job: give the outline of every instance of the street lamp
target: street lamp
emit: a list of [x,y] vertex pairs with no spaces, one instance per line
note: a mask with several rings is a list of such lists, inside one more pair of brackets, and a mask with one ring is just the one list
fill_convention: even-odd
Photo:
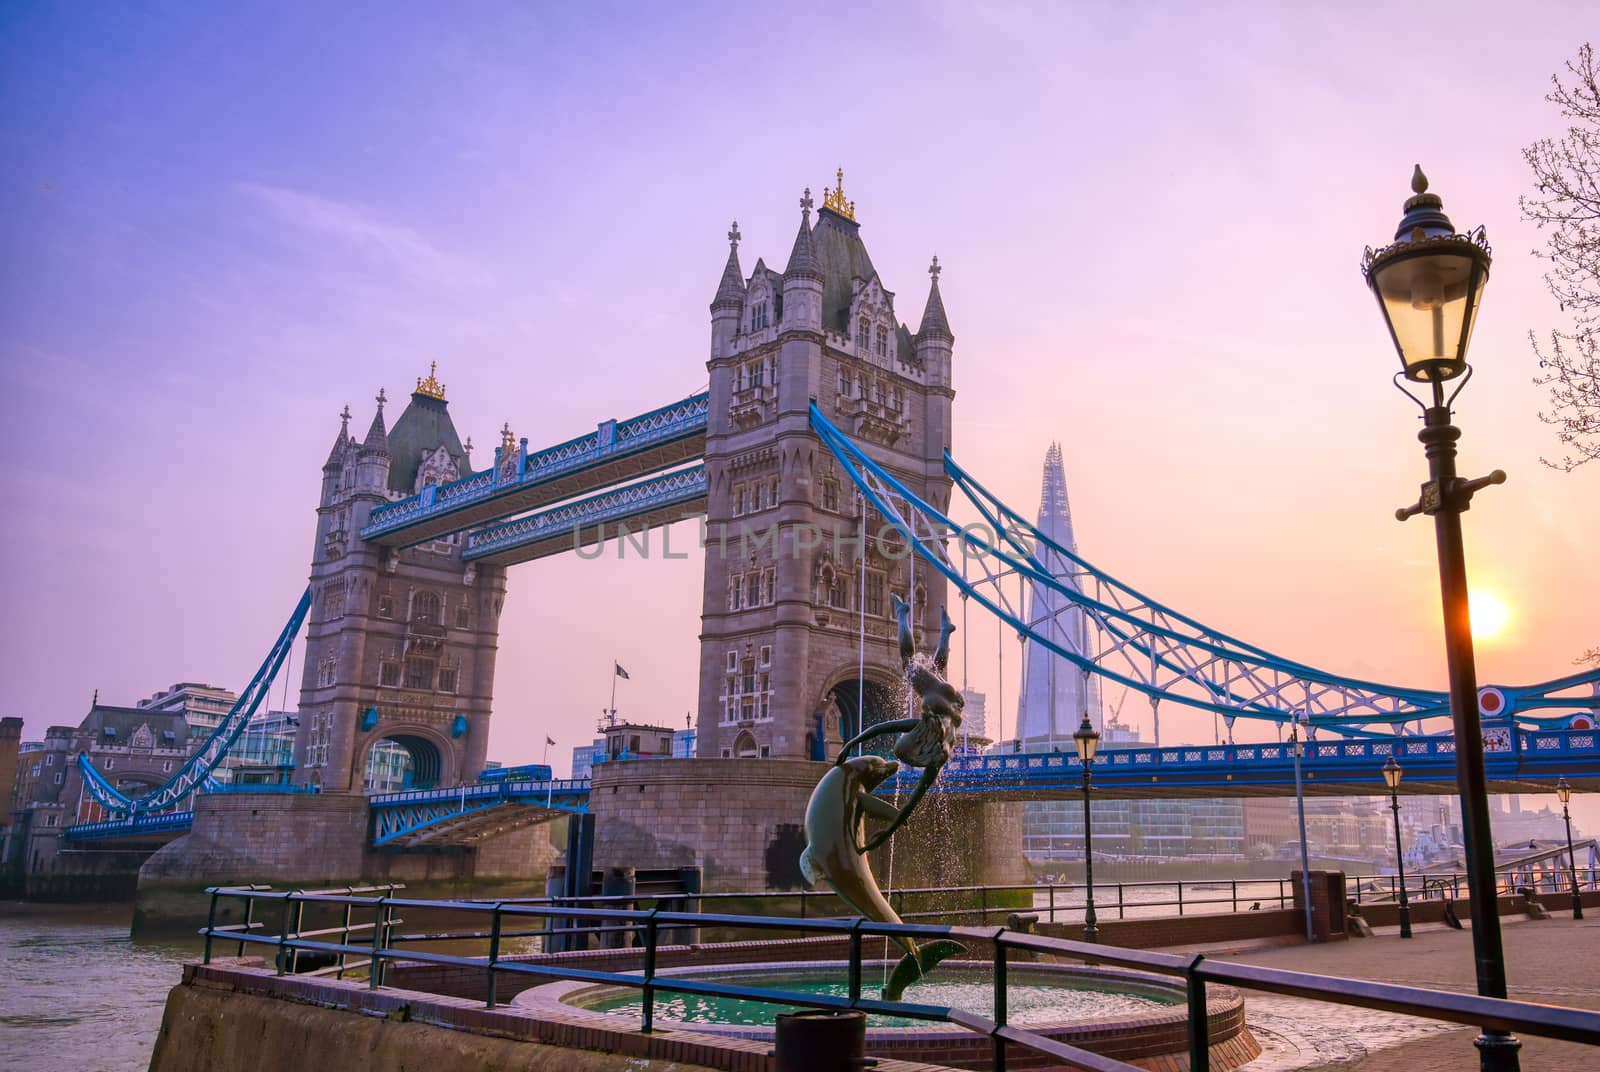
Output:
[[1582,904],[1574,854],[1570,814],[1568,806],[1572,791],[1564,776],[1558,778],[1556,790],[1559,799],[1563,805],[1563,817],[1565,822],[1569,855],[1569,863],[1572,886],[1572,904],[1574,921],[1583,919]]
[[1073,737],[1081,763],[1084,818],[1084,844],[1087,899],[1084,929],[1084,941],[1097,942],[1098,934],[1094,898],[1092,863],[1092,836],[1090,799],[1091,789],[1091,769],[1100,740],[1100,734],[1095,730],[1086,711],[1079,727]]
[[1299,825],[1302,872],[1302,894],[1305,919],[1306,939],[1308,943],[1315,942],[1310,876],[1308,843],[1301,766],[1301,760],[1304,753],[1304,744],[1300,737],[1300,723],[1309,721],[1304,711],[1295,714],[1296,724],[1291,729],[1289,744],[1294,763],[1295,788]]
[[1390,791],[1394,825],[1399,888],[1398,893],[1400,937],[1407,940],[1412,937],[1411,922],[1406,888],[1399,814],[1398,790],[1402,777],[1402,769],[1392,754],[1382,769],[1383,776]]
[[[1421,402],[1424,424],[1420,434],[1431,473],[1416,504],[1395,512],[1400,521],[1421,512],[1435,520],[1458,790],[1461,802],[1478,991],[1481,996],[1504,998],[1507,994],[1484,766],[1460,516],[1477,490],[1506,479],[1502,470],[1472,481],[1457,477],[1454,457],[1460,432],[1451,422],[1450,406],[1461,387],[1446,398],[1444,384],[1461,377],[1461,386],[1471,377],[1465,355],[1492,257],[1482,227],[1470,234],[1457,234],[1419,166],[1393,243],[1378,250],[1366,249],[1362,265],[1402,364],[1395,378],[1428,385],[1429,401]],[[1517,1072],[1519,1044],[1508,1032],[1487,1029],[1475,1040],[1484,1072]]]

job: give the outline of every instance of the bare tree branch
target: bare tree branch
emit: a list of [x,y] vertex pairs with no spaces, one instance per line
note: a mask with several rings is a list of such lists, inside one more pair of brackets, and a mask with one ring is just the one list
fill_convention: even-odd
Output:
[[1534,175],[1534,193],[1518,199],[1523,217],[1545,233],[1545,248],[1533,253],[1549,263],[1544,282],[1562,311],[1573,319],[1570,329],[1551,329],[1544,345],[1530,330],[1530,343],[1541,370],[1534,383],[1549,388],[1550,409],[1539,411],[1539,419],[1555,428],[1557,439],[1568,451],[1560,460],[1540,459],[1547,466],[1569,472],[1600,457],[1600,95],[1593,46],[1586,43],[1566,66],[1567,83],[1560,72],[1551,78],[1553,88],[1546,98],[1570,124],[1564,137],[1539,139],[1522,152]]

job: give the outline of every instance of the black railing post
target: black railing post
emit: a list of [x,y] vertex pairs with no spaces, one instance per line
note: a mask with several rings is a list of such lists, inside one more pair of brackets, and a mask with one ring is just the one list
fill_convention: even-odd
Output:
[[[255,898],[254,894],[245,894],[245,910],[241,934],[248,934],[253,926],[253,910]],[[243,958],[246,943],[242,936],[238,946],[237,956]]]
[[384,943],[384,928],[385,904],[389,895],[384,893],[374,905],[375,913],[373,923],[371,944],[372,948],[369,966],[369,989],[377,989],[381,984],[381,954]]
[[1049,904],[1049,919],[1052,924],[1056,921],[1055,887],[1053,883],[1048,886]]
[[1231,912],[1238,913],[1238,879],[1231,880],[1232,896],[1232,901]]
[[1117,883],[1118,899],[1118,920],[1125,919],[1124,904],[1124,887],[1122,882]]
[[1006,1072],[1006,1043],[1000,1032],[1007,1024],[1007,948],[1003,943],[1004,931],[999,931],[994,937],[993,979],[994,991],[994,1015],[995,1031],[992,1036],[993,1052],[992,1067],[995,1072]]
[[503,901],[496,901],[491,911],[491,927],[487,969],[486,992],[486,1007],[491,1010],[497,1007],[497,986],[496,967],[499,956],[502,926],[502,911]]
[[287,943],[290,927],[291,915],[295,893],[291,891],[287,893],[284,899],[276,961],[276,975],[284,975],[287,959]]
[[[211,912],[205,917],[205,960],[201,963],[211,963],[211,931],[216,931],[216,886],[211,886],[211,890],[207,890],[211,895]],[[1576,878],[1572,881],[1576,883]]]
[[1181,879],[1177,884],[1177,904],[1178,914],[1180,917],[1184,914],[1183,887]]
[[848,971],[848,988],[851,1007],[855,1007],[860,1002],[862,979],[862,938],[861,929],[865,918],[857,916],[853,922],[849,936]]
[[[342,932],[339,944],[344,947],[349,946],[352,917],[352,903],[347,899],[343,906]],[[335,978],[342,979],[346,965],[347,955],[342,948],[338,956],[338,966]],[[346,896],[349,897],[353,891],[353,887],[346,890]]]
[[642,1033],[649,1034],[653,1032],[653,1020],[655,989],[654,983],[657,967],[658,926],[656,917],[660,910],[659,907],[652,909],[645,923],[644,971],[643,995]]
[[1189,1028],[1189,1072],[1209,1072],[1209,1031],[1206,986],[1205,981],[1198,976],[1197,968],[1204,959],[1203,955],[1195,955],[1186,967],[1185,972]]

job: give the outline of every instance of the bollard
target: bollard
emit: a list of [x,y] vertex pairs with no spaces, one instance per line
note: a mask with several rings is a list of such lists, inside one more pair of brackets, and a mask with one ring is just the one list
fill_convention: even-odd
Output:
[[865,1014],[855,1010],[804,1010],[799,1012],[779,1014],[776,1018],[774,1054],[776,1058],[776,1072],[856,1072],[868,1066],[865,1050]]

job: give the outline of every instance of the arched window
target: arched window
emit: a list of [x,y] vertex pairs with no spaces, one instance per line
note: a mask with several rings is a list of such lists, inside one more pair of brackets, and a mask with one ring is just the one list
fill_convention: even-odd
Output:
[[743,731],[736,738],[733,749],[736,758],[756,758],[759,754],[759,748],[753,735],[747,731]]
[[879,324],[876,330],[876,351],[879,356],[887,356],[888,350],[888,330],[885,325]]
[[413,623],[436,625],[440,624],[442,618],[440,597],[436,594],[431,592],[420,592],[413,599],[411,619]]
[[870,326],[867,318],[863,316],[858,319],[857,332],[857,337],[858,345],[864,350],[869,345],[870,337],[869,330]]

